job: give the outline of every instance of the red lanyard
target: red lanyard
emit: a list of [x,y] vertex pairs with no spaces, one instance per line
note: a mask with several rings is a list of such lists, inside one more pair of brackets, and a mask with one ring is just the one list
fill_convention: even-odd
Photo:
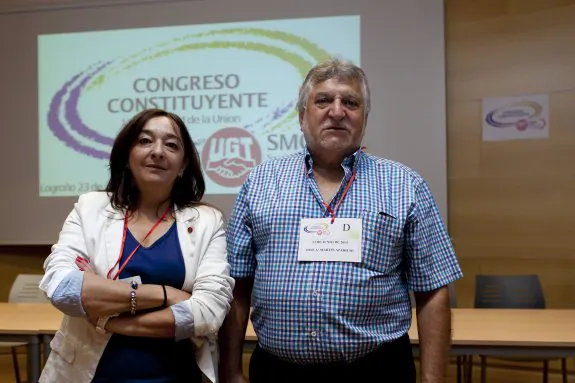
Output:
[[341,197],[333,210],[331,209],[329,205],[324,202],[323,203],[326,208],[330,213],[332,218],[331,220],[331,224],[333,224],[335,220],[336,211],[342,202],[355,178],[356,172],[355,170],[347,184]]
[[[126,259],[120,267],[118,271],[113,278],[114,280],[117,279],[120,274],[126,266],[136,252],[141,246],[141,243],[145,241],[148,237],[164,219],[165,217],[172,208],[168,208],[155,224],[152,227],[146,235]],[[125,243],[128,227],[128,212],[126,211],[124,222],[123,237],[120,251],[119,256],[116,262],[108,272],[107,277],[109,279],[112,271],[119,263],[122,257],[124,249]]]

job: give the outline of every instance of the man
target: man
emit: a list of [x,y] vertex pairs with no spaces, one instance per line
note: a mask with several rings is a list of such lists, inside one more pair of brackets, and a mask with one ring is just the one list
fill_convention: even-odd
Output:
[[370,108],[370,91],[365,74],[359,67],[340,59],[330,59],[312,68],[300,89],[298,107],[300,123],[307,147],[304,152],[265,162],[252,171],[239,193],[228,227],[228,249],[231,274],[236,280],[232,307],[220,332],[220,379],[222,383],[245,382],[242,373],[242,350],[253,288],[252,322],[259,342],[250,360],[249,383],[305,382],[349,382],[353,381],[415,383],[415,369],[408,332],[411,322],[410,289],[415,293],[420,346],[422,382],[444,382],[450,339],[450,311],[447,285],[462,276],[453,248],[427,184],[417,173],[402,164],[368,155],[360,149]]

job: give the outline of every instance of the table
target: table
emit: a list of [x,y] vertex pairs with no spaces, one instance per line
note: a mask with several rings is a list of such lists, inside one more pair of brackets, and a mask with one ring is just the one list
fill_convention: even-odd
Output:
[[[544,357],[562,357],[575,355],[575,310],[552,309],[538,310],[514,309],[457,309],[452,309],[452,340],[451,353],[458,356],[479,354],[512,357],[535,353]],[[413,319],[409,334],[414,349],[419,352],[419,339],[416,322],[417,316],[413,311]],[[253,344],[257,342],[257,337],[250,321],[246,333],[246,343]]]
[[[575,310],[563,310],[547,309],[543,310],[505,309],[453,309],[453,331],[451,353],[458,356],[484,354],[482,355],[513,357],[535,354],[547,358],[555,358],[575,356]],[[28,373],[32,382],[36,382],[40,374],[41,363],[40,346],[45,347],[45,355],[49,354],[49,342],[59,327],[63,315],[50,304],[32,304],[0,303],[0,341],[19,341],[28,343]],[[247,349],[253,348],[257,342],[257,337],[250,321],[247,327],[245,341]],[[419,353],[419,341],[416,323],[416,316],[414,311],[413,324],[409,332],[414,351]]]
[[61,319],[61,314],[49,304],[41,303],[4,303],[0,302],[0,342],[19,342],[26,343],[27,351],[27,380],[30,382],[37,382],[40,376],[41,366],[41,359],[40,346],[43,340],[39,335],[39,329],[45,326],[51,326],[58,321],[57,324]]
[[[453,330],[451,351],[452,355],[475,355],[480,354],[494,356],[515,357],[535,354],[547,358],[575,356],[575,310],[557,309],[530,310],[526,309],[452,309],[452,326]],[[414,347],[418,348],[418,336],[416,324],[416,315],[409,333]]]

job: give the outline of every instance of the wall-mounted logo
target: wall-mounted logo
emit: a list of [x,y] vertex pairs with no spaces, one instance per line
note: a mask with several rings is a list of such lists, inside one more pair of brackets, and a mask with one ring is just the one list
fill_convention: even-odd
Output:
[[548,113],[548,99],[547,95],[530,95],[526,96],[504,98],[488,99],[483,100],[484,121],[483,130],[483,140],[488,141],[533,138],[541,138],[548,137],[549,120]]
[[524,131],[527,129],[536,129],[541,130],[545,128],[547,124],[546,120],[542,116],[543,107],[539,103],[527,101],[523,101],[523,102],[512,104],[508,106],[491,111],[486,117],[486,122],[490,125],[496,128],[514,128],[520,131]]
[[261,163],[261,150],[258,142],[249,132],[244,129],[233,127],[229,127],[218,131],[208,138],[203,147],[202,154],[202,162],[205,167],[207,175],[216,183],[222,186],[229,187],[241,186],[250,170]]
[[328,236],[330,235],[329,226],[327,223],[316,223],[311,225],[305,226],[303,230],[307,233],[312,234],[318,236]]

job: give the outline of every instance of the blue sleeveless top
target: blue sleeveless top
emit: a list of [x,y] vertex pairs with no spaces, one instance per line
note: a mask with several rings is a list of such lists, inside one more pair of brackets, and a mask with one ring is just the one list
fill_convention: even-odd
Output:
[[[136,337],[113,334],[110,339],[99,362],[92,383],[112,382],[117,383],[188,383],[201,381],[201,376],[196,363],[193,345],[189,339],[176,342],[174,338],[158,338]],[[154,284],[170,286],[181,290],[185,276],[185,267],[179,241],[175,221],[168,231],[149,247],[140,247],[120,274],[119,279],[140,276],[143,284]],[[128,230],[120,265],[139,243]]]

